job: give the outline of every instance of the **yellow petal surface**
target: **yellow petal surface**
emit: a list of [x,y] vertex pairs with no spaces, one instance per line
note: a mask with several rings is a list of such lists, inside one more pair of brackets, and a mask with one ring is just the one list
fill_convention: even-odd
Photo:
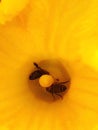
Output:
[[20,0],[22,1],[18,0],[0,0],[0,24],[4,24],[5,22],[9,21],[14,17],[22,10],[23,10],[28,3],[29,0]]
[[[97,130],[98,122],[98,57],[98,25],[97,27],[98,19],[98,0],[60,0],[37,0],[35,1],[31,0],[27,7],[11,21],[1,26],[0,27],[0,124],[1,130],[53,130]],[[46,60],[53,60],[55,59],[59,60],[67,70],[71,78],[70,88],[62,100],[58,100],[53,102],[46,101],[41,99],[41,92],[36,96],[35,92],[39,92],[36,87],[36,91],[31,91],[28,77],[34,68],[33,66],[33,62],[38,62]],[[49,98],[53,99],[52,98],[49,94]]]

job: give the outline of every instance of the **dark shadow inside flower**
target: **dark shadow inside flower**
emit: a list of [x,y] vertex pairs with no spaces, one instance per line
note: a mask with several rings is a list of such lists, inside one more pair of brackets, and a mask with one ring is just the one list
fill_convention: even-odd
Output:
[[[69,81],[69,82],[64,84],[65,85],[67,89],[63,92],[62,91],[61,93],[59,89],[59,94],[64,98],[70,87],[70,81],[70,77],[66,69],[60,61],[56,59],[52,59],[52,60],[50,59],[46,59],[48,60],[39,61],[41,62],[37,63],[40,67],[48,71],[50,75],[51,75],[57,80],[59,80],[56,82],[64,82]],[[33,80],[29,80],[28,78],[28,83],[29,87],[32,92],[32,93],[35,97],[40,99],[41,100],[48,102],[53,102],[58,100],[58,99],[62,100],[61,97],[55,94],[54,93],[54,97],[53,98],[52,93],[48,93],[50,92],[46,91],[46,88],[41,87],[39,83],[39,79]],[[33,71],[31,73],[35,71],[37,69],[33,66],[32,65]],[[35,62],[37,61],[32,61]]]

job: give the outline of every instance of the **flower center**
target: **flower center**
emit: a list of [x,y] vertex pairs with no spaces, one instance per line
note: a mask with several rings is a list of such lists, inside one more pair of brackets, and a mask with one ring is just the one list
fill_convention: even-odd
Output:
[[[32,92],[35,96],[36,98],[40,98],[40,100],[51,101],[55,101],[62,98],[62,100],[65,96],[66,92],[68,92],[70,85],[70,77],[67,71],[61,62],[57,60],[46,60],[42,61],[38,63],[35,63],[34,61],[34,69],[30,75],[29,78],[29,85]],[[53,79],[54,77],[54,81]]]

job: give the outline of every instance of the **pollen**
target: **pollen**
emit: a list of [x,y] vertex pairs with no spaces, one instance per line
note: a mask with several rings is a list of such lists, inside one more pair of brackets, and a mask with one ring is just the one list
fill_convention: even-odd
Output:
[[54,78],[50,75],[42,75],[39,80],[39,82],[40,86],[45,87],[50,87],[54,82]]

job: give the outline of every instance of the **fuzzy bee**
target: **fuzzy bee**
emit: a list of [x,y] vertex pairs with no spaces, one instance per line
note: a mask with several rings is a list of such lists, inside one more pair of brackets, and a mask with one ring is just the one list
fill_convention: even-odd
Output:
[[53,95],[61,96],[59,97],[63,98],[61,94],[66,91],[67,88],[64,84],[70,81],[65,81],[67,82],[56,82],[51,85],[51,86],[46,88],[46,92],[47,91],[52,94],[52,95],[55,99],[55,96]]
[[56,79],[56,82],[55,80],[49,72],[45,70],[38,66],[38,64],[34,62],[34,64],[33,62],[34,66],[38,69],[36,70],[30,74],[29,79],[30,80],[34,80],[39,78],[39,82],[40,86],[45,88],[47,92],[51,93],[54,98],[55,98],[55,94],[56,95],[60,97],[63,98],[62,93],[66,91],[67,87],[68,86],[64,85],[70,81],[60,82],[59,83],[59,79]]

